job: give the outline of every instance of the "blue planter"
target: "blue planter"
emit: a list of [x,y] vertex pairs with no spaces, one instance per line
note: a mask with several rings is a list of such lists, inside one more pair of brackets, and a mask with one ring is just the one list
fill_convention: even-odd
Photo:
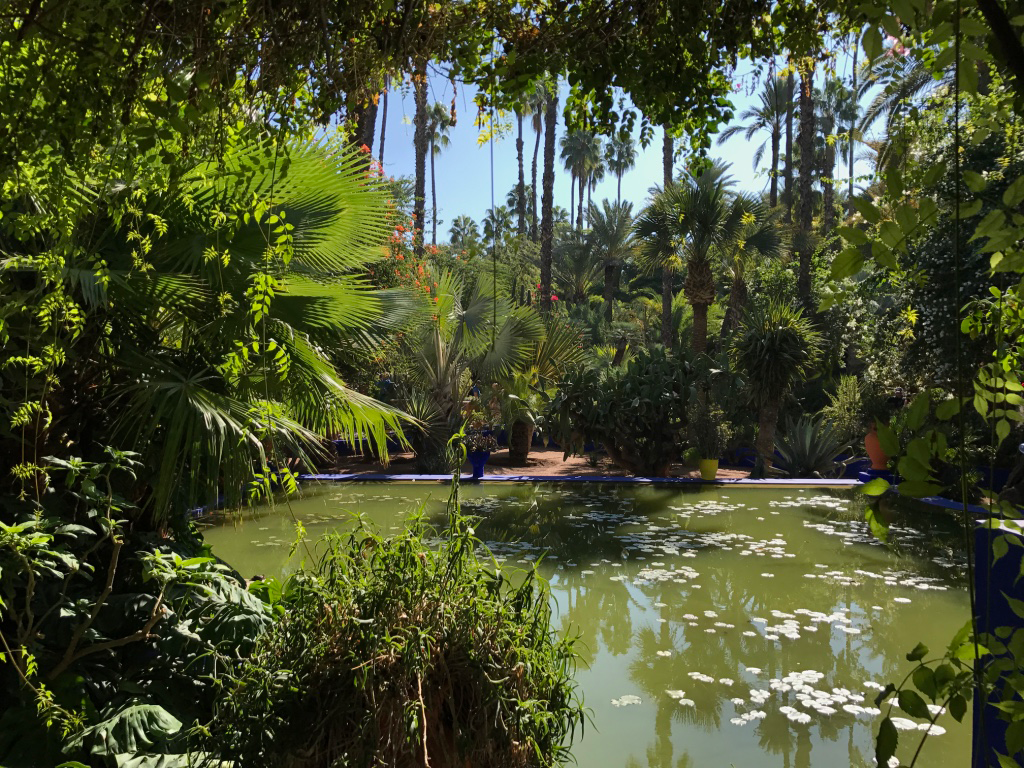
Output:
[[484,474],[484,468],[490,455],[490,451],[474,451],[467,454],[472,467],[472,479],[477,480],[482,478]]

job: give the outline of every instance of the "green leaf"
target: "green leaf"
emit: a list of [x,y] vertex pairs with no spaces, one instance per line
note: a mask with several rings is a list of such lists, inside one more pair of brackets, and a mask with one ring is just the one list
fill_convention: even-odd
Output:
[[915,431],[921,428],[928,413],[930,402],[930,397],[927,390],[918,394],[914,399],[908,409],[907,414],[907,425],[910,430]]
[[890,489],[890,483],[883,478],[878,477],[871,480],[862,486],[861,491],[865,494],[871,496],[878,496],[883,494]]
[[865,197],[854,197],[853,204],[856,210],[861,214],[864,219],[873,224],[877,224],[881,218],[881,213],[879,209]]
[[1018,206],[1024,199],[1024,176],[1019,176],[1010,184],[1004,192],[1002,198],[1004,204],[1009,207]]
[[948,705],[948,708],[951,715],[957,722],[961,722],[966,712],[967,706],[967,702],[964,696],[957,694],[950,698]]
[[960,399],[955,397],[944,401],[936,407],[936,416],[939,420],[946,421],[950,419],[958,413],[960,409]]
[[1011,428],[1008,420],[1004,419],[1000,419],[995,426],[995,430],[998,441],[997,446],[1003,442],[1010,434]]
[[899,440],[890,426],[876,421],[876,426],[880,444],[884,452],[890,457],[898,455],[900,452]]
[[847,242],[852,245],[865,245],[868,241],[868,235],[862,230],[855,227],[841,226],[836,229],[836,233],[840,236]]
[[977,215],[982,209],[983,205],[981,199],[976,199],[960,207],[960,214],[961,218],[968,218]]
[[832,263],[831,270],[833,279],[838,280],[852,276],[859,272],[862,268],[864,263],[864,257],[856,247],[850,247],[837,254]]
[[928,654],[929,650],[923,643],[919,642],[912,651],[906,655],[907,660],[912,662],[921,660]]
[[882,766],[886,765],[890,757],[894,755],[898,742],[898,732],[890,717],[886,716],[880,724],[878,734],[876,740],[876,761],[877,765]]
[[900,482],[898,488],[899,494],[915,498],[921,498],[934,496],[942,491],[942,486],[937,484],[925,481],[918,480],[908,481]]
[[877,28],[870,26],[865,30],[862,39],[862,46],[869,60],[873,60],[877,58],[882,54],[883,46],[881,34]]
[[1004,591],[1002,593],[1011,609],[1019,617],[1024,618],[1024,601],[1012,597]]
[[964,180],[969,189],[974,192],[980,192],[986,187],[987,183],[985,177],[975,171],[965,170],[963,173]]
[[920,666],[912,673],[912,681],[919,691],[933,700],[937,698],[938,691],[934,675],[931,669],[926,666]]
[[914,717],[925,718],[929,718],[930,714],[925,701],[917,692],[908,689],[904,689],[899,692],[897,699],[899,707],[905,712]]

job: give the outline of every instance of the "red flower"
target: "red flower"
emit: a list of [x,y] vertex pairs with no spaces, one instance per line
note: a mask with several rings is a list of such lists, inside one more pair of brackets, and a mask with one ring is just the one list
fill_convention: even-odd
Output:
[[559,299],[557,295],[552,295],[551,298],[552,301],[558,301]]
[[364,153],[370,153],[370,149],[366,144],[362,144],[359,148],[360,151]]

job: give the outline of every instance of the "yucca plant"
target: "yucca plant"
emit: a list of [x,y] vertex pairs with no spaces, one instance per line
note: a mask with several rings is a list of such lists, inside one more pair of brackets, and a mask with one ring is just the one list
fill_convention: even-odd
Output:
[[758,433],[755,444],[758,455],[766,468],[772,465],[775,448],[775,432],[782,400],[795,382],[812,375],[823,351],[823,337],[801,311],[782,301],[773,301],[762,307],[756,307],[748,312],[732,345],[731,352],[734,364],[747,383],[751,397],[758,409]]

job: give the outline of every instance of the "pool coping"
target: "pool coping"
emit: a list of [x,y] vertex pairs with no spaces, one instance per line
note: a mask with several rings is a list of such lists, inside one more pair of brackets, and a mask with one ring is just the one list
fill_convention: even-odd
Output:
[[[517,482],[630,484],[639,485],[692,485],[725,486],[747,485],[758,487],[838,487],[854,487],[862,484],[857,479],[821,479],[815,478],[797,479],[775,478],[761,479],[739,478],[723,478],[712,480],[684,477],[652,477],[585,475],[485,475],[477,481],[469,474],[462,474],[459,482],[476,484]],[[323,473],[299,475],[299,481],[326,482],[426,482],[451,483],[451,474],[414,474],[396,473],[346,474]]]

